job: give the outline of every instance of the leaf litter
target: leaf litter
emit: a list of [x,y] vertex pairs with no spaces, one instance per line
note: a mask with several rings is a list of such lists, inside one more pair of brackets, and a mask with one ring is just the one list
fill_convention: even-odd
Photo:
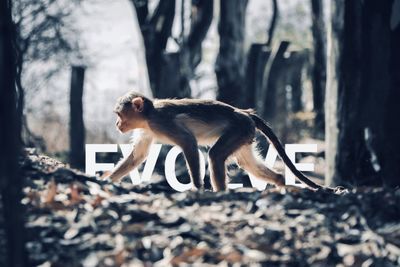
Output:
[[267,189],[261,192],[250,188],[235,189],[228,192],[176,192],[162,179],[155,179],[151,183],[135,186],[125,182],[118,184],[108,184],[95,177],[90,177],[46,156],[36,154],[33,150],[27,150],[27,155],[21,161],[25,182],[23,203],[27,212],[27,248],[31,265],[38,266],[191,266],[217,265],[222,266],[378,266],[400,266],[400,189],[360,188],[341,195],[294,189],[281,190]]

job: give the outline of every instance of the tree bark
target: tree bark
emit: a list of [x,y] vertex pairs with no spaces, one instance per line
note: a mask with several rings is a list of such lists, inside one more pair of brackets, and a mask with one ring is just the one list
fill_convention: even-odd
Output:
[[287,78],[287,83],[291,89],[289,105],[288,111],[293,112],[298,112],[303,110],[302,97],[302,76],[304,68],[305,63],[308,56],[308,50],[301,51],[291,51],[290,56],[286,61],[286,66],[285,71]]
[[73,66],[71,73],[70,105],[70,149],[69,160],[72,167],[80,169],[84,169],[85,159],[85,129],[83,117],[83,105],[82,101],[84,84],[84,78],[85,68],[81,66]]
[[398,75],[400,60],[398,49],[399,45],[399,25],[391,25],[391,17],[396,10],[392,7],[395,2],[391,1],[378,2],[371,0],[367,0],[362,3],[358,1],[338,1],[332,2],[332,9],[329,38],[329,62],[328,66],[327,107],[326,121],[327,141],[327,184],[349,183],[356,185],[399,185],[400,166],[398,163],[400,159],[399,153],[400,145],[399,139],[400,133],[400,127],[395,122],[400,110],[396,100],[400,97]]
[[400,175],[400,168],[399,164],[400,160],[400,124],[396,122],[400,113],[400,107],[399,103],[400,95],[400,33],[400,1],[392,1],[390,20],[390,41],[389,74],[391,78],[390,83],[390,91],[387,96],[386,110],[384,110],[383,129],[384,132],[382,149],[384,153],[382,160],[382,175],[384,178],[385,184],[392,187],[398,186],[400,183],[399,179]]
[[276,81],[279,80],[277,76],[280,72],[284,64],[284,54],[287,49],[290,42],[282,41],[278,48],[274,50],[270,57],[264,70],[262,87],[263,89],[257,102],[257,109],[265,118],[269,118],[274,117],[276,106],[275,99],[276,101]]
[[191,23],[191,27],[190,32],[188,38],[187,45],[190,52],[190,61],[191,67],[193,71],[198,65],[201,61],[202,56],[201,45],[205,38],[211,24],[213,17],[213,10],[214,2],[211,0],[193,0],[192,3]]
[[24,226],[24,211],[21,204],[22,190],[22,178],[20,175],[18,165],[18,157],[20,154],[20,143],[21,121],[16,109],[18,101],[16,93],[15,82],[16,67],[14,43],[15,45],[15,34],[14,27],[11,16],[11,1],[1,0],[0,3],[0,78],[1,82],[0,91],[0,148],[0,182],[2,206],[2,215],[4,218],[4,229],[6,234],[7,252],[7,261],[3,266],[27,266],[27,259],[25,251]]
[[315,133],[319,135],[323,135],[325,126],[324,111],[325,86],[326,82],[326,63],[325,30],[325,26],[323,12],[323,0],[311,0],[312,18],[312,26],[313,46],[312,69],[313,102],[314,106],[315,118]]
[[264,44],[260,44],[256,43],[252,44],[250,48],[248,53],[246,66],[245,85],[246,89],[245,94],[243,105],[246,108],[256,108],[257,106],[256,99],[259,99],[263,94],[263,87],[262,89],[263,81],[264,71],[271,54],[271,48],[273,37],[277,23],[279,15],[279,11],[278,4],[277,0],[272,0],[273,11],[271,20],[270,25],[267,32],[268,36],[267,42]]
[[[171,1],[160,1],[152,16],[149,15],[148,4],[148,0],[131,0],[132,3],[136,11],[140,29],[141,30],[144,42],[148,72],[149,76],[150,84],[154,97],[159,97],[163,89],[163,85],[160,80],[162,69],[163,58],[168,40],[171,35],[172,26],[175,15],[175,0]],[[175,97],[179,95],[187,95],[187,92],[180,92],[179,86],[171,97]]]
[[258,99],[261,94],[262,88],[263,73],[267,62],[271,54],[271,52],[268,46],[264,44],[258,44],[254,43],[256,44],[252,44],[248,53],[246,68],[246,80],[245,85],[246,91],[244,95],[245,96],[244,103],[244,108],[256,108],[256,99]]
[[[191,8],[191,23],[189,35],[186,38],[183,31],[180,46],[178,66],[174,67],[180,70],[180,83],[178,84],[183,92],[188,92],[188,96],[190,96],[192,91],[190,87],[190,82],[195,76],[195,70],[201,61],[202,57],[202,43],[205,38],[212,21],[213,15],[213,10],[214,2],[211,0],[193,0]],[[182,19],[182,25],[185,23]],[[185,29],[182,26],[182,31]]]
[[[195,69],[201,60],[201,45],[207,33],[213,17],[213,6],[214,4],[212,0],[192,0],[191,28],[187,39],[183,33],[179,44],[180,48],[178,53],[174,52],[170,53],[166,51],[167,42],[171,34],[171,30],[175,15],[175,1],[159,1],[157,8],[152,16],[149,15],[148,4],[148,0],[131,0],[136,11],[139,24],[143,37],[146,53],[146,60],[151,88],[154,97],[158,98],[173,97],[178,98],[191,97],[190,81],[194,76]],[[184,20],[182,16],[181,23],[182,32],[184,29]],[[184,14],[184,5],[182,1],[182,14]]]
[[[184,88],[189,85],[187,79],[186,81],[187,76],[183,76],[181,70],[181,63],[180,59],[181,53],[179,52],[173,52],[169,53],[165,53],[161,60],[163,68],[160,72],[159,78],[160,82],[163,86],[162,90],[159,91],[157,97],[160,98],[169,98],[173,97],[182,98],[187,96],[178,94],[177,93],[177,88]],[[189,90],[189,88],[185,88]]]
[[244,106],[244,90],[245,68],[244,38],[245,36],[245,13],[248,0],[221,0],[220,5],[220,18],[218,28],[220,39],[220,44],[219,53],[216,60],[215,70],[219,89],[217,99],[224,102],[240,107]]
[[336,165],[336,153],[338,146],[338,120],[337,116],[338,108],[338,94],[340,70],[339,66],[340,66],[339,56],[341,52],[341,40],[343,32],[344,14],[344,0],[331,2],[331,9],[330,18],[328,26],[327,45],[328,49],[327,66],[327,82],[325,100],[325,119],[326,123],[325,125],[326,151],[325,184],[328,185],[341,183],[339,179],[335,177],[336,173],[335,167]]
[[285,52],[289,46],[289,42],[283,41],[279,46],[273,50],[264,70],[262,82],[261,91],[257,100],[257,110],[263,118],[270,122],[276,132],[284,142],[285,129],[287,125],[287,112],[286,89],[286,79],[287,77],[284,69],[286,65],[286,61],[284,57]]

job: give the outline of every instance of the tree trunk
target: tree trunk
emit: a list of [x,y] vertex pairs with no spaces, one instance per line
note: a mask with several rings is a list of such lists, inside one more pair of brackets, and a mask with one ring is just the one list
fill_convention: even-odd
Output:
[[220,5],[220,19],[218,27],[218,30],[220,38],[220,44],[219,53],[217,57],[215,68],[219,90],[217,98],[218,100],[240,107],[244,106],[244,90],[245,68],[244,38],[245,22],[245,13],[248,0],[221,0]]
[[337,116],[338,102],[338,94],[340,70],[339,66],[340,66],[339,56],[341,52],[341,39],[343,31],[344,15],[344,0],[331,2],[331,7],[330,20],[328,26],[327,44],[328,49],[327,66],[327,82],[325,100],[325,125],[326,151],[325,184],[328,185],[341,183],[339,179],[335,177],[336,153],[338,146],[338,120]]
[[191,27],[189,35],[187,39],[187,45],[190,52],[190,61],[192,72],[196,68],[201,61],[202,55],[201,47],[202,43],[205,38],[212,21],[213,17],[213,10],[214,2],[211,0],[192,0]]
[[262,90],[262,82],[264,70],[270,56],[271,52],[268,46],[264,44],[252,44],[248,53],[246,68],[246,80],[245,85],[246,91],[244,95],[245,96],[244,103],[244,108],[256,108],[256,100],[260,95]]
[[70,149],[69,160],[72,167],[80,169],[84,169],[85,159],[85,128],[83,118],[83,106],[82,102],[84,83],[84,78],[85,68],[81,66],[72,66],[71,78],[70,101]]
[[16,109],[18,101],[16,96],[15,79],[16,66],[15,65],[15,51],[13,45],[13,41],[15,37],[14,27],[11,16],[11,1],[3,0],[0,3],[0,78],[1,82],[0,91],[0,149],[0,182],[2,207],[2,215],[4,219],[4,228],[6,236],[7,263],[3,262],[4,266],[27,266],[27,259],[25,251],[24,228],[24,211],[21,204],[22,190],[22,179],[18,169],[18,156],[20,155],[21,121]]
[[390,48],[389,67],[390,71],[389,74],[391,78],[389,87],[390,91],[387,97],[386,110],[384,110],[383,129],[384,133],[382,145],[382,149],[384,153],[382,160],[382,174],[386,185],[394,187],[400,185],[400,168],[399,164],[400,160],[400,124],[396,122],[400,113],[400,107],[399,103],[400,95],[400,34],[400,2],[397,0],[392,3],[390,16],[391,20],[390,29]]
[[279,11],[278,4],[277,0],[272,0],[273,12],[270,24],[268,30],[268,38],[266,44],[260,44],[256,43],[252,44],[249,50],[247,59],[245,80],[245,84],[246,90],[245,92],[243,106],[246,108],[256,108],[257,106],[256,99],[259,99],[263,94],[263,81],[264,71],[271,54],[271,49],[273,37],[277,23],[279,15]]
[[290,87],[290,97],[288,105],[288,112],[298,112],[303,110],[302,97],[302,90],[303,92],[302,83],[302,76],[306,59],[308,56],[308,50],[301,51],[291,51],[290,56],[286,61],[286,66],[285,71],[287,78],[287,83]]
[[318,135],[323,135],[325,126],[324,111],[325,86],[326,82],[326,59],[325,52],[326,54],[325,41],[325,26],[323,12],[323,0],[311,0],[312,18],[312,26],[313,46],[312,69],[313,102],[314,106],[315,118],[315,133]]
[[265,119],[270,122],[276,132],[283,142],[285,139],[284,135],[287,124],[287,112],[286,89],[287,82],[286,81],[287,76],[285,71],[286,61],[284,57],[285,52],[289,46],[289,42],[283,41],[276,50],[274,49],[268,61],[263,74],[262,90],[257,101],[257,109],[260,115]]
[[[147,68],[149,76],[150,84],[154,97],[158,98],[162,92],[163,86],[160,79],[163,68],[163,57],[166,50],[167,41],[171,35],[172,26],[175,15],[175,0],[171,1],[159,1],[158,5],[155,10],[152,16],[149,16],[148,4],[148,0],[131,0],[136,11],[140,29],[142,33],[145,48]],[[180,94],[183,95],[187,95],[187,92],[185,93],[180,92],[180,88],[176,88],[176,91],[169,97],[175,97]]]
[[264,70],[262,87],[263,89],[257,102],[257,109],[265,118],[269,118],[274,117],[276,106],[275,99],[276,101],[276,81],[279,80],[277,76],[280,73],[285,61],[284,54],[287,49],[289,45],[289,42],[284,41],[279,45],[278,49],[275,49],[270,57]]
[[185,97],[185,95],[177,95],[176,87],[178,88],[185,82],[181,80],[180,65],[180,52],[174,52],[172,53],[167,53],[163,55],[162,62],[163,67],[159,77],[160,81],[164,88],[158,92],[158,98],[169,98],[173,96],[179,98]]
[[397,11],[392,5],[397,2],[387,1],[379,2],[371,0],[362,1],[338,1],[332,2],[332,9],[329,42],[328,84],[326,98],[327,104],[326,125],[327,135],[327,184],[350,183],[356,185],[400,185],[400,178],[400,158],[399,154],[400,144],[400,126],[395,122],[400,111],[400,106],[397,102],[400,96],[398,72],[400,67],[400,59],[398,50],[400,46],[399,35],[399,25],[391,25],[391,18]]
[[[186,96],[190,96],[192,91],[190,87],[190,82],[195,76],[195,70],[201,61],[202,57],[202,43],[205,38],[212,21],[213,15],[213,10],[214,2],[211,0],[193,0],[191,8],[191,23],[189,35],[186,37],[184,33],[184,20],[181,21],[182,27],[182,40],[180,44],[179,59],[177,66],[172,66],[172,68],[177,68],[180,72],[180,80],[178,85],[183,93],[188,92]],[[183,11],[181,16],[185,15]],[[185,7],[182,4],[182,9]]]
[[[148,4],[148,0],[131,0],[135,8],[137,15],[139,24],[143,37],[146,54],[146,60],[151,88],[154,97],[159,98],[171,97],[182,98],[191,96],[190,80],[194,77],[194,73],[195,69],[201,60],[201,45],[207,33],[213,17],[213,0],[192,0],[191,28],[187,39],[182,31],[180,43],[180,48],[179,52],[168,53],[166,50],[167,41],[171,35],[171,30],[175,15],[175,1],[160,1],[152,16],[149,15]],[[182,30],[184,32],[184,20],[182,16],[181,22]],[[182,15],[184,14],[184,4],[182,1]]]

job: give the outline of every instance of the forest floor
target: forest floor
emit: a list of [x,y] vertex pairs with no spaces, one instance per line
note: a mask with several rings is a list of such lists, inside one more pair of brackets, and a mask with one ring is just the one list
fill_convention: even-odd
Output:
[[31,264],[35,266],[170,266],[187,265],[202,266],[206,265],[233,266],[249,265],[258,266],[400,266],[400,189],[361,188],[342,195],[299,189],[280,190],[270,189],[260,192],[248,187],[219,193],[209,192],[176,192],[164,181],[158,180],[146,185],[135,186],[125,183],[118,185],[107,184],[78,172],[51,158],[37,154],[32,150],[27,150],[27,155],[21,162],[25,183],[23,203],[27,211],[27,246]]

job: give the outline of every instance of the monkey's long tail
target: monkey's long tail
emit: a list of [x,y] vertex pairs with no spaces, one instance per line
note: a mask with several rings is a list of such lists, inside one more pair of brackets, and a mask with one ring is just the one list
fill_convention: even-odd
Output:
[[317,184],[308,178],[301,172],[297,169],[287,155],[281,143],[278,138],[264,120],[255,114],[249,114],[255,123],[257,129],[259,129],[267,138],[272,145],[273,145],[284,162],[296,177],[302,182],[308,186],[314,189],[323,189],[334,192],[334,188],[327,188]]

